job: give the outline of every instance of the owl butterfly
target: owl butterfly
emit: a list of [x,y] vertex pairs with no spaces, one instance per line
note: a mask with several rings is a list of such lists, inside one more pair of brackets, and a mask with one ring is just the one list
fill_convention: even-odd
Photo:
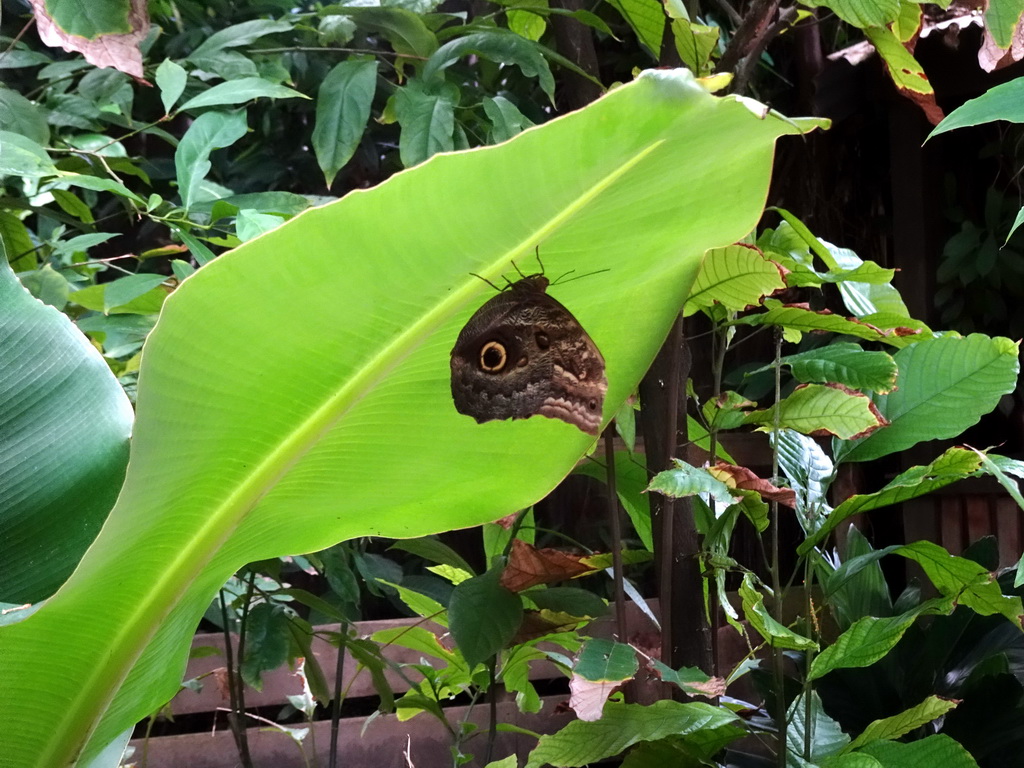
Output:
[[542,273],[525,276],[507,286],[478,309],[459,334],[451,354],[451,390],[456,410],[481,422],[490,420],[523,419],[539,415],[562,420],[591,435],[597,435],[601,424],[603,403],[607,388],[604,359],[594,342],[571,313],[561,304],[546,293],[550,281]]

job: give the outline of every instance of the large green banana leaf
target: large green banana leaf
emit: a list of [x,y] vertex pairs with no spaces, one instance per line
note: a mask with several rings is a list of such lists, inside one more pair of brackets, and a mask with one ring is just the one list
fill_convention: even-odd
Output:
[[190,634],[219,585],[242,564],[258,559],[317,550],[345,538],[370,535],[407,537],[482,523],[532,503],[550,491],[594,441],[566,423],[542,418],[479,425],[454,410],[449,391],[449,352],[463,323],[494,291],[470,272],[497,281],[515,263],[530,272],[538,245],[548,276],[608,270],[552,287],[551,293],[574,313],[605,354],[609,387],[604,413],[609,416],[636,386],[683,304],[705,248],[729,244],[753,228],[764,204],[776,137],[813,126],[755,114],[743,101],[713,98],[685,71],[647,73],[580,112],[552,121],[497,147],[439,156],[378,186],[305,214],[202,268],[169,298],[144,350],[128,472],[120,497],[98,537],[64,587],[34,614],[0,632],[0,763],[53,768],[89,756],[175,693],[184,668]]

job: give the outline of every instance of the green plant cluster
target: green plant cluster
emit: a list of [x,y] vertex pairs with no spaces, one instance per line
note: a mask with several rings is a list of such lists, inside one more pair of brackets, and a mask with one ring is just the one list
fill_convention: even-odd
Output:
[[[994,475],[1017,501],[1024,464],[983,450],[954,445],[871,492],[835,498],[838,469],[962,434],[1017,384],[1018,345],[1005,337],[935,331],[909,316],[888,270],[820,240],[786,210],[778,227],[749,235],[762,210],[775,140],[823,123],[786,120],[747,101],[709,95],[719,84],[680,71],[648,73],[587,109],[484,152],[430,156],[507,140],[556,113],[555,71],[592,76],[551,47],[553,17],[571,17],[607,40],[627,29],[653,55],[668,28],[678,58],[703,77],[728,50],[718,26],[680,6],[620,1],[591,10],[508,3],[476,15],[432,4],[286,7],[269,20],[245,5],[155,2],[143,50],[148,90],[118,71],[85,64],[8,35],[0,100],[0,420],[1,600],[34,605],[5,613],[0,631],[1,752],[17,765],[52,765],[118,756],[136,721],[161,708],[180,687],[188,638],[202,615],[247,638],[232,671],[233,705],[244,710],[242,683],[259,688],[262,673],[302,656],[309,695],[292,703],[309,719],[317,705],[343,698],[312,658],[313,616],[343,625],[325,636],[370,672],[386,709],[435,715],[450,729],[454,765],[490,752],[467,722],[451,728],[441,704],[459,694],[475,705],[504,685],[525,712],[541,707],[528,673],[534,662],[551,661],[590,696],[588,716],[538,741],[526,765],[578,765],[624,753],[624,764],[821,766],[988,765],[1002,753],[972,733],[990,680],[998,680],[1014,737],[1019,737],[1020,572],[997,581],[985,553],[957,557],[926,541],[875,550],[852,531],[841,554],[828,546],[853,516],[899,504],[968,477]],[[452,411],[445,380],[450,343],[484,290],[471,273],[494,279],[540,242],[551,269],[582,267],[599,275],[559,289],[610,361],[609,409],[630,450],[614,461],[618,492],[640,547],[621,553],[625,563],[646,562],[655,546],[646,491],[694,499],[708,601],[748,643],[749,655],[732,671],[672,669],[625,644],[588,636],[587,624],[605,610],[604,591],[538,583],[515,589],[502,579],[515,561],[513,538],[532,545],[532,526],[484,529],[485,571],[430,536],[524,509],[550,490],[592,446],[557,423],[475,425]],[[709,466],[679,465],[651,480],[633,455],[632,393],[678,313],[709,317],[722,359],[741,334],[775,333],[769,398],[725,391],[695,405],[690,435],[712,455]],[[913,3],[827,6],[867,34],[908,89],[921,91],[900,41],[921,17]],[[897,694],[866,713],[848,706],[925,638],[963,637],[979,638],[959,659],[936,651]],[[366,591],[397,602],[433,624],[357,639],[347,630]],[[737,428],[769,432],[778,469],[773,478],[751,478],[720,449],[720,432]],[[700,701],[630,704],[611,691],[642,668]],[[891,555],[917,563],[932,584],[927,597],[913,587],[892,600],[878,562]],[[793,588],[779,571],[781,502],[790,506],[803,532]],[[411,688],[396,701],[385,680],[387,645],[404,645],[433,662],[402,666]],[[365,537],[385,536],[432,566],[429,583],[365,547]],[[741,524],[764,536],[769,574],[733,557],[730,542]],[[767,691],[763,707],[717,696],[748,673]],[[294,567],[321,572],[331,592],[317,595],[290,585]],[[770,744],[769,756],[749,756],[739,741],[752,736]],[[611,566],[611,555],[580,558],[589,575]],[[521,636],[524,615],[544,617],[546,630]],[[804,600],[795,617],[786,613],[787,594]],[[334,186],[354,194],[326,208]],[[842,302],[827,309],[819,302],[826,288]],[[783,291],[798,291],[812,303],[783,301]],[[579,471],[602,479],[596,461]]]

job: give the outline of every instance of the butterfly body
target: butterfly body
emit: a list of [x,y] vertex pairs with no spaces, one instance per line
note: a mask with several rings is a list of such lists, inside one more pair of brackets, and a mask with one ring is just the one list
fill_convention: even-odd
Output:
[[569,310],[545,292],[550,282],[542,274],[521,278],[485,303],[470,319],[460,333],[451,354],[451,390],[456,409],[482,423],[489,420],[522,419],[538,415],[562,420],[596,436],[601,425],[603,401],[607,388],[604,359],[597,347]]

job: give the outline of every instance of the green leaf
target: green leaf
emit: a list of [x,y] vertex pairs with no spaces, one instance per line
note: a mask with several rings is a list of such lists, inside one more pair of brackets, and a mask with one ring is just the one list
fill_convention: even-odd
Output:
[[56,175],[57,171],[44,147],[26,136],[0,129],[0,176],[19,176],[35,178]]
[[814,439],[792,430],[784,429],[769,435],[773,448],[777,444],[780,465],[795,493],[796,509],[805,530],[811,531],[816,530],[821,521],[832,510],[827,501],[826,493],[833,476],[834,468],[831,460]]
[[388,548],[402,550],[418,556],[430,562],[449,565],[462,570],[470,574],[474,574],[474,569],[458,553],[435,537],[431,536],[413,539],[399,540],[394,543]]
[[696,281],[684,309],[684,316],[692,315],[701,308],[717,303],[729,310],[738,311],[750,306],[759,304],[763,297],[786,287],[779,267],[768,259],[757,249],[752,246],[739,244],[710,250],[706,255]]
[[[1005,83],[993,87],[980,96],[969,100],[951,112],[931,131],[926,141],[940,134],[957,129],[1001,120],[1014,123],[1024,123],[1024,78],[1016,78]],[[1020,223],[1015,221],[1014,229]]]
[[994,408],[1001,396],[1013,390],[1019,369],[1017,343],[1005,338],[973,334],[963,338],[951,336],[923,340],[898,352],[895,357],[899,371],[896,390],[888,394],[875,394],[872,399],[890,425],[863,438],[834,444],[835,461],[866,461],[905,449],[924,441],[957,436]]
[[[543,497],[583,456],[594,440],[563,421],[542,418],[481,424],[456,412],[450,398],[450,350],[461,328],[492,292],[470,272],[495,280],[542,243],[548,272],[613,270],[551,289],[589,331],[612,370],[604,408],[608,418],[634,390],[679,312],[706,249],[734,242],[751,229],[762,212],[777,137],[818,123],[757,116],[736,100],[714,98],[684,70],[644,73],[586,108],[532,129],[499,146],[443,156],[331,204],[313,209],[209,263],[186,280],[167,301],[142,357],[130,467],[117,504],[71,579],[29,619],[0,628],[5,690],[32,692],[23,696],[0,696],[0,755],[25,768],[51,768],[95,753],[178,691],[192,633],[219,586],[244,563],[290,553],[317,552],[341,540],[362,536],[415,537],[498,519]],[[711,162],[714,174],[679,174],[677,170]],[[404,445],[400,471],[390,471],[398,444]],[[645,308],[628,324],[620,319],[639,304]],[[458,227],[448,227],[453,209],[460,212]],[[728,207],[715,192],[731,189]],[[609,142],[609,126],[623,127]]]
[[753,326],[772,325],[803,333],[813,331],[826,331],[837,334],[845,334],[872,341],[880,341],[895,345],[900,341],[897,335],[867,322],[853,318],[845,318],[825,310],[815,311],[799,306],[788,306],[775,299],[765,299],[764,305],[768,311],[736,319],[733,323]]
[[898,16],[900,4],[898,0],[801,0],[801,4],[812,7],[825,7],[835,12],[838,17],[849,24],[862,29],[869,27],[882,27],[896,20]]
[[607,614],[608,608],[604,600],[589,590],[571,587],[551,587],[551,588],[532,590],[523,594],[529,598],[539,609],[565,613],[574,616],[596,618]]
[[47,0],[44,7],[57,25],[65,32],[69,34],[91,39],[107,34],[124,34],[131,31],[129,20],[130,0],[103,0],[99,2],[92,2],[84,5],[74,0]]
[[867,37],[874,46],[883,60],[891,78],[898,88],[918,94],[934,94],[933,89],[923,69],[914,57],[889,28],[884,26],[873,26],[864,29]]
[[774,619],[770,614],[764,604],[764,597],[754,588],[751,574],[745,573],[739,592],[745,617],[754,629],[769,645],[778,648],[801,650],[817,649],[818,644],[810,638],[797,634]]
[[169,113],[184,91],[188,76],[186,70],[171,59],[165,59],[156,69],[155,77],[156,83],[160,91],[161,99],[165,114]]
[[186,59],[190,61],[197,62],[227,48],[245,46],[266,35],[282,32],[291,31],[294,26],[289,22],[264,19],[256,19],[238,24],[219,30],[208,37]]
[[704,76],[710,73],[711,67],[711,54],[717,50],[720,29],[716,26],[710,26],[694,23],[685,18],[674,18],[671,23],[671,27],[677,52],[685,65],[699,76]]
[[900,0],[900,8],[898,17],[892,27],[894,34],[901,43],[906,43],[913,39],[921,28],[922,12],[921,4],[908,0]]
[[769,409],[752,412],[745,417],[745,423],[761,424],[768,428],[775,424],[777,410],[779,426],[805,434],[815,434],[823,431],[844,440],[873,430],[885,424],[873,407],[869,398],[861,393],[825,385],[807,384],[800,386],[791,394]]
[[533,122],[519,111],[513,103],[501,95],[493,97],[483,97],[483,110],[492,124],[492,142],[497,143],[508,140],[526,128],[532,126]]
[[232,112],[211,111],[200,115],[189,127],[182,138],[175,152],[175,167],[179,190],[184,208],[189,209],[195,201],[201,185],[212,166],[209,157],[213,150],[229,146],[245,135],[247,129],[245,111],[241,110]]
[[[898,368],[892,357],[888,353],[866,351],[851,343],[834,343],[817,349],[781,358],[780,363],[790,366],[793,375],[798,381],[819,383],[836,382],[854,389],[887,393],[895,387]],[[766,366],[750,373],[766,370]]]
[[103,311],[109,313],[112,308],[124,306],[133,300],[147,293],[161,284],[167,279],[165,275],[143,274],[137,274],[124,277],[103,285],[104,289],[104,302]]
[[327,185],[331,185],[337,173],[353,155],[361,140],[366,127],[376,89],[377,67],[375,60],[353,60],[340,62],[329,72],[322,82],[317,95],[316,122],[312,136],[313,148]]
[[[15,90],[0,86],[0,130],[24,136],[37,144],[44,145],[48,143],[50,138],[50,130],[47,119],[47,110],[31,101]],[[3,56],[11,55],[8,50]]]
[[981,460],[970,450],[953,446],[928,465],[916,466],[906,470],[877,492],[851,496],[834,509],[826,522],[815,535],[800,545],[797,551],[804,555],[815,544],[850,517],[870,510],[898,504],[942,488],[975,473],[981,465]]
[[839,724],[825,712],[817,692],[812,690],[797,697],[789,707],[787,713],[788,727],[786,733],[787,746],[789,754],[804,757],[809,746],[809,760],[816,764],[827,757],[840,753],[850,742],[850,738],[841,728]]
[[452,637],[471,668],[493,657],[513,639],[521,623],[523,612],[521,599],[499,583],[501,573],[500,569],[492,569],[486,573],[463,581],[454,588],[449,605],[448,616]]
[[715,501],[726,504],[732,504],[735,500],[732,493],[726,484],[709,474],[706,469],[694,467],[678,459],[673,459],[676,468],[658,473],[649,484],[646,490],[660,493],[671,498],[679,498],[701,494],[709,494]]
[[651,659],[650,664],[662,681],[676,685],[689,695],[696,696],[714,697],[724,690],[725,686],[724,681],[719,678],[715,680],[696,667],[685,667],[675,670],[657,659]]
[[394,98],[395,115],[402,128],[399,148],[402,162],[407,168],[417,165],[438,152],[450,151],[454,148],[455,108],[459,100],[458,88],[450,83],[430,84],[421,79],[415,79],[396,91]]
[[283,223],[283,219],[279,216],[261,213],[251,210],[240,210],[236,218],[236,233],[239,240],[243,242],[247,241],[271,231]]
[[656,62],[659,59],[665,22],[665,13],[660,3],[655,0],[610,0],[610,4],[617,10],[634,31],[638,40]]
[[484,32],[477,32],[453,39],[440,47],[426,62],[422,74],[424,81],[436,80],[445,69],[467,55],[474,54],[499,64],[516,65],[527,78],[536,77],[541,88],[553,105],[554,101],[554,79],[540,45],[508,31],[499,29],[494,29]]
[[1024,4],[1019,0],[992,0],[986,7],[984,15],[984,26],[990,33],[995,43],[1001,48],[1005,50],[1011,47],[1024,8]]
[[860,618],[838,637],[834,643],[825,649],[813,659],[808,679],[817,679],[836,669],[869,666],[885,656],[903,636],[906,631],[920,615],[937,613],[948,614],[954,608],[950,599],[936,599],[922,604],[918,608],[895,617],[880,618],[871,616]]
[[438,48],[437,38],[425,24],[422,17],[404,8],[392,7],[373,7],[333,6],[337,12],[350,15],[362,29],[381,34],[392,46],[396,53],[418,59],[428,59]]
[[132,407],[103,358],[66,316],[34,299],[20,284],[0,252],[0,564],[0,601],[13,603],[34,602],[49,597],[71,572],[98,532],[117,495],[128,459],[127,443],[133,420]]
[[998,581],[982,566],[971,560],[951,555],[939,545],[924,540],[908,545],[896,547],[893,552],[913,560],[919,564],[940,593],[949,596],[983,616],[1000,614],[1020,629],[1024,612],[1020,597],[1003,595]]
[[[907,743],[888,741],[875,741],[863,747],[861,752],[853,754],[867,754],[875,758],[886,768],[908,766],[914,768],[918,766],[943,766],[943,768],[978,768],[978,764],[963,746],[945,734],[934,734],[925,738]],[[842,763],[842,768],[847,768],[846,763]]]
[[[1024,496],[1021,495],[1018,482],[1007,476],[1009,472],[1020,477],[1024,477],[1024,463],[1001,456],[989,456],[982,452],[972,448],[979,457],[982,463],[981,470],[994,476],[1020,508],[1024,510]],[[1024,581],[1024,553],[1017,563],[1014,581],[1014,589],[1018,588]]]
[[557,733],[541,736],[537,746],[529,755],[525,768],[539,768],[546,765],[579,767],[618,754],[634,744],[644,741],[654,741],[671,735],[685,736],[719,728],[738,722],[738,718],[726,709],[702,703],[683,703],[663,699],[648,706],[612,702],[606,703],[601,720],[590,722],[574,720]]
[[858,737],[848,744],[844,751],[851,751],[879,740],[894,740],[946,714],[957,706],[958,701],[943,699],[934,695],[928,697],[917,705],[897,715],[871,722]]
[[241,676],[245,683],[257,690],[262,690],[262,673],[283,665],[287,659],[291,633],[289,627],[290,623],[283,606],[271,603],[258,603],[251,608],[246,618],[246,634],[245,653],[241,666]]
[[242,104],[255,98],[299,98],[308,99],[309,97],[296,90],[256,77],[246,77],[218,84],[190,99],[180,106],[179,111],[193,110],[202,107]]
[[632,679],[639,667],[635,649],[629,645],[602,638],[589,638],[582,647],[573,670],[576,675],[593,682],[617,682]]

